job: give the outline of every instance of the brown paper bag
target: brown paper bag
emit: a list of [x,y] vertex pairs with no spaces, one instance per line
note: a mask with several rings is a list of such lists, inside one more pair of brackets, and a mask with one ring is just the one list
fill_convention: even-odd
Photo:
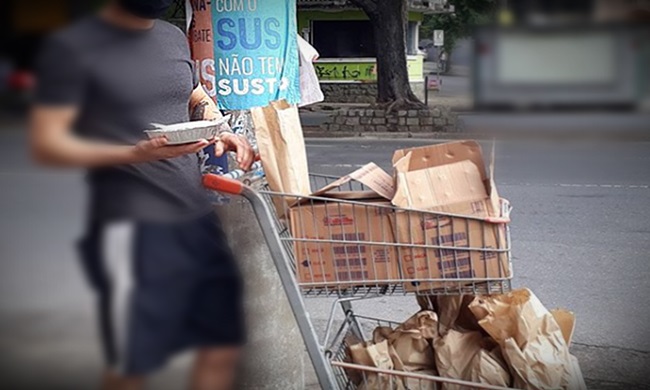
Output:
[[378,326],[373,332],[373,342],[375,343],[379,343],[383,341],[388,340],[393,333],[395,331],[390,327]]
[[[437,375],[431,342],[437,327],[437,318],[435,313],[424,311],[413,316],[394,330],[388,327],[377,327],[373,333],[373,341],[378,342],[387,340],[390,345],[395,370],[417,373],[417,374],[433,376]],[[403,384],[407,389],[428,390],[436,390],[436,385],[434,381],[421,380],[407,377],[403,377]]]
[[422,310],[429,310],[437,313],[439,323],[438,330],[441,335],[444,335],[448,329],[454,329],[460,331],[482,331],[473,313],[469,310],[468,306],[473,300],[475,296],[467,295],[463,296],[459,295],[454,295],[450,296],[416,296],[418,303]]
[[586,387],[576,359],[569,353],[569,348],[562,330],[553,316],[529,289],[520,289],[508,294],[476,298],[469,306],[481,325],[501,346],[502,353],[514,376],[514,387],[533,390],[550,389],[584,390]]
[[[465,333],[450,329],[445,335],[436,337],[434,344],[436,367],[440,376],[455,379],[469,379],[467,374],[474,356],[480,351],[482,336],[480,332],[467,332]],[[443,390],[462,390],[462,386],[445,383],[441,386]]]
[[[394,334],[394,330],[390,327],[378,326],[373,332],[373,341],[375,344],[380,343],[385,341],[388,342],[389,354],[392,360],[394,370],[401,371],[405,371],[404,364],[394,348],[390,343],[391,336]],[[407,385],[406,380],[403,384]]]
[[[289,104],[284,100],[272,102],[265,107],[251,108],[251,114],[261,160],[269,186],[272,191],[301,195],[307,195],[311,193],[305,144],[297,107]],[[275,204],[279,215],[284,215],[284,205]],[[288,199],[292,203],[296,199]]]
[[454,329],[460,331],[481,331],[479,324],[472,312],[469,310],[468,305],[473,301],[474,296],[467,295],[463,296],[436,296],[436,312],[439,318],[439,331],[441,335],[444,335],[448,329]]
[[413,316],[395,329],[393,333],[388,336],[389,343],[394,347],[397,354],[400,358],[405,371],[414,372],[424,370],[429,370],[435,368],[435,360],[431,343],[437,332],[437,316],[434,312],[428,311],[422,311]]
[[402,362],[405,371],[411,372],[429,369],[435,367],[435,363],[433,351],[430,343],[418,329],[399,329],[398,327],[389,339],[392,346]]
[[435,312],[426,310],[419,312],[411,317],[394,330],[408,330],[415,329],[421,332],[424,338],[432,341],[439,331],[437,331],[438,325],[438,317]]
[[562,332],[563,337],[569,348],[571,345],[573,333],[575,329],[575,314],[567,310],[561,309],[554,309],[550,311],[556,321]]
[[[358,337],[350,332],[345,338],[345,354],[343,360],[345,362],[357,364],[370,364],[369,360],[365,363],[356,363],[355,359],[358,361],[366,356],[357,351],[361,348],[365,347],[365,343]],[[363,378],[362,372],[358,370],[344,368],[345,373],[351,382],[357,387],[361,382]],[[353,349],[355,352],[355,357],[353,357]]]
[[471,361],[466,379],[470,381],[480,383],[506,387],[510,386],[511,378],[501,354],[496,350],[491,352],[481,348]]
[[[393,361],[394,355],[391,351],[387,339],[377,344],[369,343],[361,343],[349,346],[349,350],[353,363],[386,370],[394,370],[394,365]],[[358,384],[357,390],[404,390],[403,383],[400,379],[394,376],[368,372],[363,372]]]
[[[489,344],[484,338],[481,332],[462,332],[450,328],[445,335],[437,338],[434,342],[436,364],[440,376],[492,385],[497,385],[507,387],[510,383],[510,376],[504,364],[497,353],[491,353],[483,347]],[[441,388],[445,390],[463,390],[465,386],[444,383]]]
[[[433,380],[422,380],[414,378],[408,377],[404,377],[404,384],[407,390],[438,390],[437,383]],[[413,373],[422,375],[433,376],[439,375],[435,369],[427,369],[425,370],[421,370]]]

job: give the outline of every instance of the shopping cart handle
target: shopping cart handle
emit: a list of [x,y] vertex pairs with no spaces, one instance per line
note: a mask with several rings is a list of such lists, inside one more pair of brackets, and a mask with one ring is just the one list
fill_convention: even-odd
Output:
[[243,190],[243,184],[239,181],[233,179],[227,178],[214,174],[205,174],[202,180],[203,184],[206,188],[224,193],[235,195],[240,195]]

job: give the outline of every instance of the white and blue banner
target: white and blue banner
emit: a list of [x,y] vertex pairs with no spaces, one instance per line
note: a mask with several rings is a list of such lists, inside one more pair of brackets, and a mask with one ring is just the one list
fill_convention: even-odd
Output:
[[214,54],[215,96],[220,109],[229,110],[242,110],[260,106],[266,106],[270,101],[285,99],[292,104],[297,104],[300,100],[299,62],[297,42],[296,0],[211,0],[211,8]]

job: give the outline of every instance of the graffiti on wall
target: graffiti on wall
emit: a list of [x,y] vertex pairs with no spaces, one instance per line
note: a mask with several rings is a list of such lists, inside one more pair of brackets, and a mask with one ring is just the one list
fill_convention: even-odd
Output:
[[376,80],[376,65],[373,63],[345,63],[341,64],[337,63],[316,63],[315,67],[317,75],[320,80],[339,80],[362,81],[367,81]]
[[[372,62],[347,62],[343,63],[337,62],[316,62],[314,65],[319,80],[324,81],[377,81],[377,74],[376,63]],[[409,77],[418,78],[422,78],[422,59],[418,60],[409,60],[407,63]]]

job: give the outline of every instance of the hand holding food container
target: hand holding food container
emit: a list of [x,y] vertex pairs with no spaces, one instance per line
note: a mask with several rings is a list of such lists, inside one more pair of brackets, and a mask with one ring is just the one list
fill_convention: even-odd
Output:
[[155,129],[151,130],[145,130],[145,134],[151,139],[162,137],[167,139],[167,145],[178,145],[196,143],[205,140],[210,140],[216,138],[223,126],[227,126],[230,116],[229,114],[215,121],[206,120],[187,122],[168,125],[157,124],[153,123]]
[[144,162],[168,159],[174,158],[193,153],[197,153],[217,141],[216,138],[207,139],[202,139],[198,141],[179,145],[169,144],[169,141],[164,136],[160,136],[151,139],[138,142],[135,146],[133,152],[136,157],[135,161]]
[[138,149],[147,154],[158,159],[171,158],[191,153],[196,153],[211,144],[215,144],[215,156],[220,157],[225,153],[230,151],[237,153],[237,161],[241,169],[245,171],[249,170],[254,160],[254,153],[247,140],[231,132],[228,123],[231,115],[227,115],[215,120],[209,120],[193,121],[169,125],[151,124],[156,128],[151,130],[145,130],[145,134],[149,137],[149,141],[145,141],[138,144]]

